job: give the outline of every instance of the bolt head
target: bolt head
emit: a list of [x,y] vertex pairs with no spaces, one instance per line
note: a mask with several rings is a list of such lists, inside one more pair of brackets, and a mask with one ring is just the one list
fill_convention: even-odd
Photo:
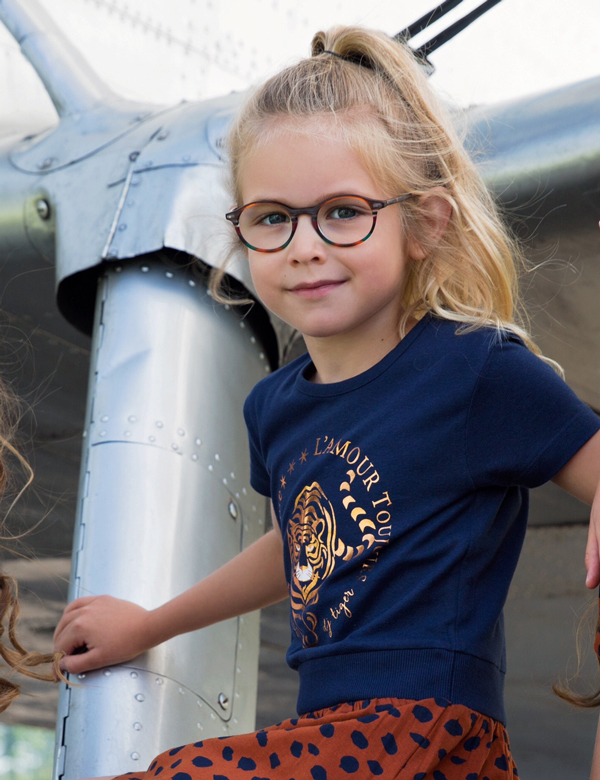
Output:
[[51,212],[50,205],[47,200],[43,199],[38,199],[35,204],[38,215],[44,221],[50,219]]

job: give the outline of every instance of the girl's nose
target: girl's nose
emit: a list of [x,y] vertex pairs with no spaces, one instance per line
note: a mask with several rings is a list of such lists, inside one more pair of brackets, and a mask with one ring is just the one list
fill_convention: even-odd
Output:
[[296,230],[288,249],[290,253],[290,260],[293,262],[302,262],[321,261],[325,258],[326,244],[322,239],[314,228],[311,217],[307,214],[298,215],[298,220]]

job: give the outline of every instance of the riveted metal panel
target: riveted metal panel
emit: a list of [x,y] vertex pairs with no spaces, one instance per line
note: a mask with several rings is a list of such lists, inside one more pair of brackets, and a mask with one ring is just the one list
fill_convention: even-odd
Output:
[[[241,405],[251,386],[269,371],[268,362],[251,327],[230,308],[215,304],[197,278],[187,271],[152,262],[135,262],[108,270],[99,287],[76,535],[73,550],[72,597],[105,593],[152,608],[162,604],[214,570],[264,533],[266,501],[252,491],[248,483],[249,461]],[[257,615],[248,615],[172,639],[121,667],[113,667],[79,677],[60,704],[56,777],[73,778],[123,772],[139,768],[158,752],[179,743],[253,728],[258,648]]]

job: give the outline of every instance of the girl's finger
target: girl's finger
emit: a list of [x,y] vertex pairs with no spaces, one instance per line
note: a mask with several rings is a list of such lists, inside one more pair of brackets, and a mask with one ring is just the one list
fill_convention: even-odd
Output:
[[61,670],[74,674],[79,674],[99,668],[105,665],[102,660],[99,650],[94,649],[78,654],[68,655],[61,659],[60,664]]
[[598,537],[595,523],[592,517],[589,527],[585,556],[585,562],[587,570],[586,585],[588,588],[592,589],[600,585],[600,551],[598,543]]

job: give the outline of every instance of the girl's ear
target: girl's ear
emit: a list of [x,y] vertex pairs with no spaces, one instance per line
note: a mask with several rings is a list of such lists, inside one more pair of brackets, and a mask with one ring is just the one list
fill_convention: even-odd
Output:
[[439,243],[445,232],[452,212],[452,207],[446,198],[439,194],[443,191],[443,187],[434,187],[427,194],[420,196],[421,222],[421,228],[426,234],[425,240],[421,243],[417,236],[411,236],[408,243],[409,256],[416,260],[424,260],[430,250]]

